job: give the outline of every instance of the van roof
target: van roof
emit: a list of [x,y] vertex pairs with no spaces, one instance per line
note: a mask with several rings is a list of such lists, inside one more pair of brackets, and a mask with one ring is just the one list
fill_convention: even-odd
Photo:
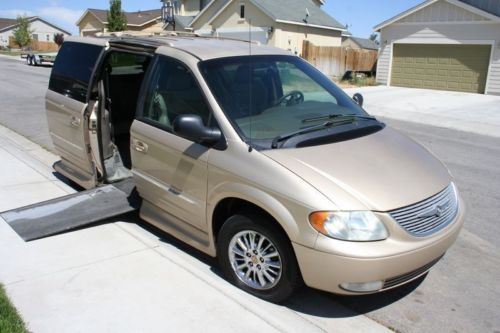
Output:
[[[210,37],[203,37],[194,35],[178,35],[174,34],[170,35],[137,36],[125,34],[111,35],[98,37],[100,40],[105,39],[112,43],[145,46],[156,48],[163,46],[175,48],[186,52],[202,60],[206,60],[225,57],[253,55],[292,55],[292,52],[278,48],[261,44],[257,42],[251,42],[240,40],[226,38]],[[92,37],[74,37],[70,40],[78,42]]]

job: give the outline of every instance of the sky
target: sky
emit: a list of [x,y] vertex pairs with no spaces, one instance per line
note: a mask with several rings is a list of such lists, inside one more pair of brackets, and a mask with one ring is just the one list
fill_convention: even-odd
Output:
[[[423,1],[424,0],[327,0],[322,9],[332,16],[344,25],[349,25],[349,30],[355,36],[368,38],[373,31],[373,27],[379,23]],[[0,18],[14,18],[18,15],[40,16],[49,21],[74,34],[79,33],[75,23],[87,8],[94,8],[107,9],[109,5],[109,0],[68,0],[64,1],[52,0],[22,0],[16,1],[0,0]],[[122,8],[126,11],[133,11],[160,8],[160,0],[122,0]]]

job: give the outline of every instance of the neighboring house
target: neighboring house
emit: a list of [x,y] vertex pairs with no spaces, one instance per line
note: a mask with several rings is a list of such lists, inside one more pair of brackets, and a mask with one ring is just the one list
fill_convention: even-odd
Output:
[[248,39],[251,31],[251,39],[292,51],[297,54],[301,54],[303,41],[307,40],[318,46],[341,46],[341,34],[346,28],[320,8],[324,1],[308,0],[212,0],[193,20],[187,28],[204,35],[211,35]]
[[342,47],[354,49],[379,50],[379,45],[374,41],[370,39],[363,38],[351,36],[343,36],[342,39]]
[[[151,19],[156,19],[156,23],[150,22],[155,29],[164,30],[188,31],[207,36],[216,36],[241,39],[250,39],[289,50],[301,55],[303,41],[307,40],[318,46],[341,46],[341,33],[346,31],[345,27],[321,9],[324,0],[177,0],[172,2],[173,8],[173,22],[166,24],[161,23],[161,11],[157,11],[157,15],[151,15]],[[89,8],[77,23],[82,35],[103,31],[106,26],[107,11],[99,11]],[[142,30],[142,26],[134,26],[129,23],[129,30]],[[128,20],[130,15],[134,18],[136,13],[126,13]]]
[[[154,10],[150,10],[133,12],[124,12],[127,20],[127,30],[149,32],[153,33],[162,31],[163,25],[165,25],[161,21],[161,9]],[[80,35],[85,36],[94,35],[97,33],[107,31],[107,23],[108,10],[94,9],[87,9],[75,24],[79,27]]]
[[[32,35],[32,39],[36,41],[53,43],[53,39],[55,34],[61,33],[66,36],[71,34],[65,30],[39,17],[35,16],[33,17],[29,17],[28,19],[30,23],[30,28],[33,32]],[[13,32],[17,27],[17,19],[0,18],[0,46],[5,47],[9,46],[13,46]]]
[[500,95],[500,0],[428,0],[376,26],[374,30],[380,32],[381,47],[377,71],[377,81],[388,85],[482,93]]

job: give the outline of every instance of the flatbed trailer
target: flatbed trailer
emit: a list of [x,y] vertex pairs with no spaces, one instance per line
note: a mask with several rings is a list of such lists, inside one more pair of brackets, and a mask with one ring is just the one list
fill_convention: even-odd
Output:
[[55,60],[57,53],[47,53],[39,54],[31,52],[27,52],[29,53],[23,53],[21,54],[21,58],[25,58],[26,59],[26,63],[31,66],[36,66],[46,64],[53,64]]

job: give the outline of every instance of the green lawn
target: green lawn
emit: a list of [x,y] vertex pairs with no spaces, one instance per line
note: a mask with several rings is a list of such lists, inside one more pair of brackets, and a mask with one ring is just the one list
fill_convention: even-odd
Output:
[[28,332],[26,328],[24,323],[16,310],[7,297],[4,290],[2,285],[0,283],[0,333],[23,333]]
[[20,51],[18,50],[14,51],[0,50],[0,54],[3,55],[11,56],[15,57],[19,57],[21,54],[21,53],[25,54],[29,52],[32,53],[39,54],[37,53],[42,53],[44,52],[36,51]]
[[20,56],[21,52],[22,51],[6,51],[0,50],[0,54],[4,55],[13,56]]

